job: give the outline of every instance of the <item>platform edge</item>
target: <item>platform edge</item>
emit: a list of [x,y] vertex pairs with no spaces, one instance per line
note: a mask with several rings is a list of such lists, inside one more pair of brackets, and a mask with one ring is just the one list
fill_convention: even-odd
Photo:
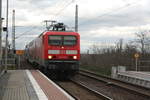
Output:
[[38,70],[37,71],[44,77],[57,88],[63,93],[65,94],[63,95],[66,95],[69,100],[75,100],[73,97],[69,95],[66,91],[59,87],[59,86],[49,79],[42,73]]
[[29,70],[26,70],[27,76],[28,76],[31,83],[37,95],[39,100],[48,100],[48,98],[44,93],[42,89],[40,87],[37,82],[34,78]]

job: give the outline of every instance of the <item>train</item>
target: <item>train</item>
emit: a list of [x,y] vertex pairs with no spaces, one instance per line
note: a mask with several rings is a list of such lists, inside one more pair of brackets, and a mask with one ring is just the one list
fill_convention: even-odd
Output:
[[64,24],[62,23],[58,23],[51,26],[53,27],[49,30],[47,30],[42,33],[36,38],[30,42],[30,43],[25,46],[25,54],[27,61],[34,65],[38,66],[38,69],[42,70],[52,76],[61,76],[63,75],[67,77],[74,76],[79,70],[80,52],[80,37],[79,33],[71,31],[67,31]]

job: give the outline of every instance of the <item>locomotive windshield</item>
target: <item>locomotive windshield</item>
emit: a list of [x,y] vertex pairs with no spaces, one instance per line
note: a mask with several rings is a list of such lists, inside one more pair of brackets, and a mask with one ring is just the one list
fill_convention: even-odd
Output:
[[49,36],[49,44],[52,45],[61,45],[62,44],[62,40],[61,36]]
[[49,41],[49,45],[70,45],[68,46],[75,45],[76,44],[76,40],[77,40],[75,36],[70,36],[72,35],[65,36],[67,35],[64,36],[60,35],[62,36],[58,35],[50,35],[49,38],[48,43]]

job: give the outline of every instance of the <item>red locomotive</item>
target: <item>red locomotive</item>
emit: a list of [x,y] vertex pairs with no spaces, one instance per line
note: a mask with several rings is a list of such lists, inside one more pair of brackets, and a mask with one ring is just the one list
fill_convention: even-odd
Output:
[[65,26],[61,23],[60,23],[53,25],[53,26],[52,30],[46,31],[41,34],[34,40],[27,45],[26,46],[25,52],[27,60],[33,64],[39,65],[38,66],[39,68],[47,72],[52,75],[56,74],[57,75],[61,73],[66,74],[69,76],[75,75],[75,74],[79,69],[80,51],[80,36],[78,33],[74,32],[70,32],[65,30]]

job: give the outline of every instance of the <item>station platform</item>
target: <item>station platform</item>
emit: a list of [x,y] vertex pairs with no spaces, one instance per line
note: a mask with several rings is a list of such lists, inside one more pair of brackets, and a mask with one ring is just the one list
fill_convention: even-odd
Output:
[[49,79],[43,74],[40,71],[36,70],[8,70],[7,73],[6,73],[1,76],[0,77],[0,100],[76,100],[52,81]]
[[117,79],[131,83],[141,86],[148,88],[150,88],[150,72],[146,72],[136,71],[124,71],[122,72],[118,72],[117,75]]

